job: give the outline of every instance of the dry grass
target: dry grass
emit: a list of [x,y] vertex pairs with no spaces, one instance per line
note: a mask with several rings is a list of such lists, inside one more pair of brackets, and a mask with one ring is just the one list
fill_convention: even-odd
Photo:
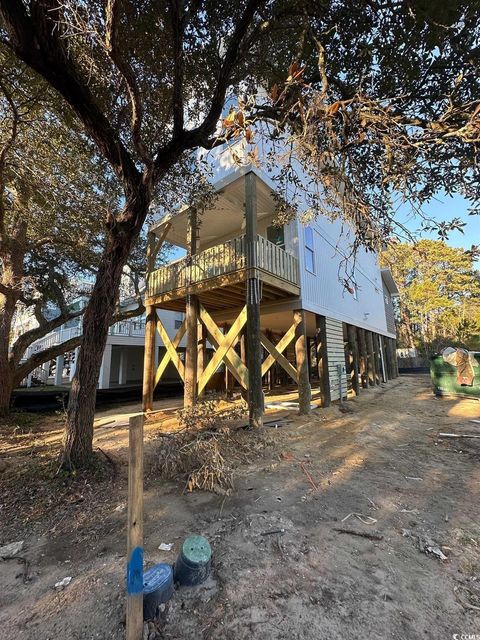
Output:
[[244,405],[217,412],[215,402],[207,401],[198,404],[193,408],[180,411],[178,415],[181,430],[176,433],[163,436],[159,451],[158,468],[162,478],[183,481],[186,491],[203,490],[226,495],[232,491],[234,470],[239,464],[248,464],[254,459],[263,455],[268,447],[272,447],[273,441],[263,433],[256,433],[244,427],[246,409]]

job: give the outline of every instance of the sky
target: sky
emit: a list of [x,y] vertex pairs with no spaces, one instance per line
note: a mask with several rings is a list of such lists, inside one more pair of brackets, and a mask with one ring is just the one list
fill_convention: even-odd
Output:
[[[468,215],[468,210],[471,204],[460,195],[448,196],[440,193],[437,197],[424,207],[424,211],[428,216],[440,221],[447,221],[457,217],[467,224],[463,229],[463,233],[456,231],[450,233],[446,242],[452,246],[468,249],[473,245],[480,245],[480,215]],[[405,222],[408,229],[415,232],[419,226],[419,220],[415,218],[408,220],[408,215],[404,214],[402,220],[402,214],[400,213],[399,219]],[[423,231],[420,236],[424,238],[438,239],[438,234],[434,232],[428,233]],[[476,264],[480,267],[480,263]]]

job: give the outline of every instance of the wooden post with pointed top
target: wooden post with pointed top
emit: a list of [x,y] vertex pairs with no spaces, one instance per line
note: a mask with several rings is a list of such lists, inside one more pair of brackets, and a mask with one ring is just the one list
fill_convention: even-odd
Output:
[[128,491],[127,540],[127,597],[126,620],[126,640],[142,640],[143,634],[143,502],[143,438],[144,418],[143,414],[129,418],[129,440]]

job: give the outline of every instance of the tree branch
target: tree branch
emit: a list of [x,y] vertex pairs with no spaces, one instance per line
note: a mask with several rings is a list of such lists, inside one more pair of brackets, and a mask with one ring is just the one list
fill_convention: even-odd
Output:
[[54,20],[60,9],[56,0],[44,0],[33,4],[30,16],[22,0],[0,0],[0,15],[9,35],[8,39],[5,43],[27,64],[47,80],[67,101],[83,123],[87,131],[95,141],[102,153],[110,163],[117,176],[126,185],[139,182],[141,176],[133,160],[121,141],[119,136],[95,100],[87,84],[83,82],[78,72],[61,36],[61,24]]
[[210,136],[214,131],[223,109],[227,90],[231,80],[232,72],[241,54],[242,43],[251,25],[256,12],[264,0],[249,0],[241,17],[237,22],[233,32],[220,69],[208,112],[203,121],[198,127],[182,133],[179,138],[175,137],[165,146],[158,149],[154,163],[154,180],[157,181],[172,164],[172,158],[177,159],[185,150],[200,145],[208,144]]
[[173,99],[173,117],[174,121],[173,128],[173,134],[174,138],[180,136],[184,128],[183,82],[184,65],[183,48],[183,40],[185,24],[184,5],[183,0],[170,0],[171,20],[172,24],[173,44],[174,70]]
[[125,59],[121,56],[118,44],[118,29],[120,20],[121,0],[108,0],[106,8],[106,28],[105,47],[111,59],[122,76],[125,82],[131,106],[131,122],[132,138],[135,149],[142,160],[147,166],[151,166],[152,160],[142,139],[141,133],[141,129],[143,117],[143,107],[142,100],[135,74],[132,68]]

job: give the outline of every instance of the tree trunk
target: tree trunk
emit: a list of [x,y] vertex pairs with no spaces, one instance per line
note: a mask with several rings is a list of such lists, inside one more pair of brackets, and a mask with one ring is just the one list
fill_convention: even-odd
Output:
[[0,256],[2,264],[2,270],[0,283],[5,293],[0,293],[0,415],[4,415],[9,412],[11,397],[14,386],[14,364],[9,350],[13,318],[20,291],[19,287],[23,273],[23,262],[25,253],[26,231],[26,224],[21,222],[8,244],[4,242],[4,248]]
[[[1,382],[0,387],[0,417],[8,414],[10,408],[11,396],[14,388],[13,375],[7,358],[5,358],[3,352],[0,356],[0,378]],[[0,340],[3,340],[1,336]],[[2,353],[3,349],[1,349]]]
[[138,193],[132,204],[125,207],[122,218],[133,220],[132,224],[113,223],[109,229],[105,247],[93,290],[84,315],[83,326],[83,337],[79,355],[79,360],[72,383],[67,411],[67,420],[63,440],[62,466],[69,469],[85,466],[90,461],[93,453],[93,426],[97,384],[110,324],[115,311],[122,272],[133,244],[137,238],[148,210],[149,198],[146,188]]

